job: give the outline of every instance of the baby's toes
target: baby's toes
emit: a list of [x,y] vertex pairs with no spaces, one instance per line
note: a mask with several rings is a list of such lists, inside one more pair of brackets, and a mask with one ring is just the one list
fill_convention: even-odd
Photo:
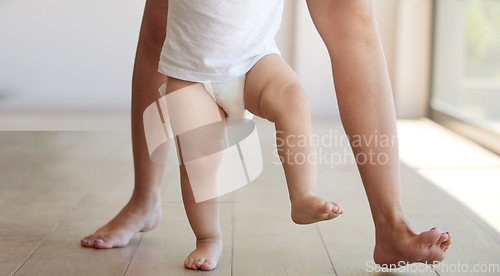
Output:
[[343,209],[341,205],[333,202],[332,203],[334,206],[334,208],[332,208],[332,211],[337,214],[341,214],[343,213]]
[[331,212],[336,210],[337,207],[330,202],[326,202],[320,207],[319,212],[322,214],[327,214]]
[[198,258],[194,263],[195,266],[198,270],[201,266],[205,261],[205,259],[203,258]]
[[215,263],[209,260],[207,260],[200,266],[200,270],[201,269],[205,271],[207,271],[215,269],[216,265]]
[[193,258],[188,257],[185,262],[185,268],[190,269],[196,270],[197,269],[195,265],[194,266],[194,262]]

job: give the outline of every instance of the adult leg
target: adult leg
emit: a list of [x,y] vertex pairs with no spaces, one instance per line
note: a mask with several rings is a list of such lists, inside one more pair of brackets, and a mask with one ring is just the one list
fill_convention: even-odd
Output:
[[81,244],[88,247],[102,248],[125,247],[133,235],[140,231],[147,231],[153,229],[159,222],[161,218],[160,186],[164,170],[164,166],[153,163],[148,153],[145,137],[143,122],[143,112],[149,105],[159,98],[158,88],[165,82],[165,77],[157,72],[158,63],[163,43],[165,38],[168,1],[162,0],[147,0],[144,13],[137,50],[132,83],[132,138],[134,162],[135,183],[133,195],[127,205],[109,222],[94,233],[82,239]]
[[275,123],[276,128],[278,152],[285,172],[292,208],[292,220],[299,224],[307,224],[336,217],[344,211],[340,206],[332,202],[326,202],[315,195],[315,191],[317,176],[317,155],[314,143],[312,130],[310,109],[307,97],[294,72],[279,55],[272,54],[264,57],[248,72],[245,87],[245,104],[247,109],[256,115]]
[[368,139],[350,140],[354,154],[358,156],[380,156],[388,162],[367,162],[358,166],[369,201],[376,229],[376,245],[374,255],[375,262],[382,264],[394,264],[400,262],[428,261],[428,262],[444,260],[445,251],[451,243],[451,236],[447,233],[441,233],[437,227],[418,235],[414,232],[405,218],[401,206],[399,164],[397,138],[393,145],[373,144],[364,143],[371,137],[397,137],[396,119],[390,82],[376,23],[373,12],[371,0],[332,0],[328,1],[308,0],[309,9],[314,22],[328,49],[331,58],[338,101],[342,121],[347,134],[351,137],[363,137]]

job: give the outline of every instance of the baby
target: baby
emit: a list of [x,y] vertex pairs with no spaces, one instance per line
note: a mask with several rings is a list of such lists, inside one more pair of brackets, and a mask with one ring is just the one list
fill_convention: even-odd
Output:
[[[166,33],[159,64],[159,71],[168,78],[160,90],[167,99],[169,123],[181,156],[207,156],[207,144],[222,138],[226,121],[251,118],[250,113],[275,123],[277,139],[288,143],[277,143],[285,173],[291,204],[291,219],[298,224],[308,224],[335,218],[344,212],[339,204],[319,198],[315,193],[317,162],[292,163],[287,161],[294,155],[315,156],[315,143],[297,143],[294,139],[313,138],[310,107],[306,94],[294,72],[281,57],[274,39],[280,26],[284,0],[175,0],[168,2],[168,15]],[[351,135],[396,135],[394,110],[388,77],[369,0],[309,0],[308,5],[315,24],[329,50],[333,62],[337,92],[342,119],[347,133]],[[401,262],[426,262],[441,261],[451,241],[450,233],[441,233],[437,227],[420,234],[415,233],[404,218],[399,197],[399,164],[397,146],[383,147],[368,144],[352,148],[355,153],[385,153],[390,160],[383,164],[358,164],[372,212],[376,228],[375,262],[379,264],[397,264]],[[187,166],[185,162],[180,165],[182,194],[187,216],[196,237],[196,249],[185,259],[184,267],[191,269],[211,270],[216,267],[222,251],[221,233],[218,221],[218,208],[215,199],[199,202],[195,198],[192,182],[215,185],[215,175],[220,162],[216,156]],[[82,245],[89,247],[106,248],[125,246],[136,231],[146,231],[155,227],[162,215],[157,206],[154,212],[145,212],[142,217],[134,213],[130,203],[113,220],[93,234],[82,239]],[[182,134],[204,126],[213,126],[204,137],[205,144],[200,139],[180,138]],[[350,28],[342,27],[333,20],[343,20]],[[144,188],[136,182],[135,194]],[[174,104],[169,103],[169,98],[181,99]]]
[[[170,122],[174,136],[223,119],[250,118],[245,110],[275,123],[278,135],[282,140],[289,136],[311,135],[311,121],[307,97],[293,71],[283,60],[275,43],[274,38],[280,26],[283,0],[222,1],[192,0],[169,2],[169,7],[166,38],[160,58],[159,71],[169,77],[161,95],[166,95]],[[181,178],[184,203],[189,220],[198,241],[196,250],[188,256],[185,264],[186,268],[209,270],[215,267],[222,248],[220,231],[217,219],[217,205],[211,201],[197,204],[191,188],[194,182],[200,182],[208,186],[213,184],[218,163],[211,160],[204,160],[195,165],[197,170],[203,172],[198,179],[193,173],[184,173]],[[313,164],[296,165],[283,163],[292,205],[292,218],[295,223],[304,224],[335,218],[343,212],[338,204],[325,201],[315,195],[316,169]],[[315,149],[311,147],[289,147],[285,145],[278,151],[309,156]],[[186,151],[206,151],[191,141],[189,145],[180,141],[182,154],[185,160]],[[172,101],[171,93],[176,93],[176,104],[168,103]],[[187,165],[181,167],[181,171],[194,171]],[[208,94],[204,86],[195,83],[208,83]],[[175,106],[184,106],[177,111],[171,109]],[[205,134],[203,140],[206,144],[209,135]],[[192,103],[191,108],[185,103]]]

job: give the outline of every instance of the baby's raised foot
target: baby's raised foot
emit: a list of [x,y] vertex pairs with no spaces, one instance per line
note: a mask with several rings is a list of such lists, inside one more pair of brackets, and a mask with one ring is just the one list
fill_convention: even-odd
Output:
[[332,202],[327,202],[318,197],[314,195],[309,195],[292,199],[292,209],[291,216],[293,221],[298,224],[309,224],[325,220],[329,220],[337,217],[343,213],[343,209],[339,204]]

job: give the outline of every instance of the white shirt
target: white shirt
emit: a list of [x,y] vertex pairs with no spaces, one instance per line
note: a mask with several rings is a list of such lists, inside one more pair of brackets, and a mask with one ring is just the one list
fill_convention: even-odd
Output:
[[166,40],[163,47],[159,64],[159,72],[171,77],[196,82],[221,82],[233,80],[246,74],[260,58],[271,53],[281,54],[274,41],[276,34],[280,27],[284,0],[169,0]]

